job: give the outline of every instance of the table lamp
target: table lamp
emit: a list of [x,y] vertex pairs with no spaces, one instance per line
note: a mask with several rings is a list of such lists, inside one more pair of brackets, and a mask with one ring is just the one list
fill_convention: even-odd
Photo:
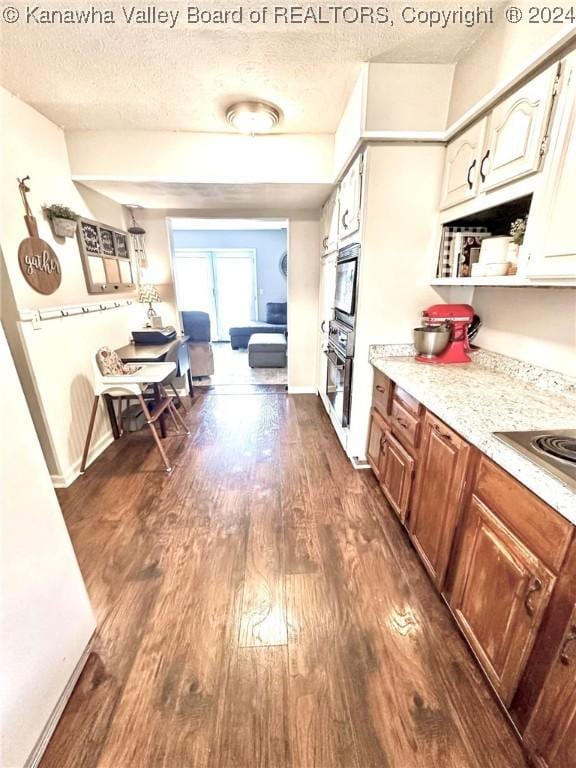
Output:
[[144,284],[139,287],[138,303],[148,304],[149,307],[147,312],[148,324],[153,327],[161,327],[161,321],[153,307],[153,302],[160,302],[161,299],[156,287],[152,284]]

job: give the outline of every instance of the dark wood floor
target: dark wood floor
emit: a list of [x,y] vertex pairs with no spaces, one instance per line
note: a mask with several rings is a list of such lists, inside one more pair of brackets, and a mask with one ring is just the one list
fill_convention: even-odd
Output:
[[522,753],[466,647],[369,472],[354,472],[343,454],[316,397],[260,394],[196,397],[188,414],[191,437],[167,439],[177,467],[170,477],[163,473],[149,437],[137,435],[115,443],[60,499],[99,623],[92,653],[41,764],[45,768],[371,768],[525,768]]

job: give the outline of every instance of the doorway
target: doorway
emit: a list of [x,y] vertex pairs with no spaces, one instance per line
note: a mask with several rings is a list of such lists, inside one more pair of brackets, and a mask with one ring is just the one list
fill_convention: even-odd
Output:
[[[229,385],[287,387],[287,275],[287,220],[170,219],[175,293],[184,331],[189,336],[195,336],[192,320],[201,317],[204,323],[203,350],[188,347],[191,352],[191,369],[196,385],[218,389]],[[193,354],[198,354],[197,363],[194,367]],[[250,340],[259,333],[259,339]]]
[[252,249],[223,249],[207,250],[182,248],[174,251],[174,274],[178,308],[182,311],[204,311],[210,315],[213,342],[230,342],[229,328],[236,324],[247,324],[256,316],[257,293],[256,251]]

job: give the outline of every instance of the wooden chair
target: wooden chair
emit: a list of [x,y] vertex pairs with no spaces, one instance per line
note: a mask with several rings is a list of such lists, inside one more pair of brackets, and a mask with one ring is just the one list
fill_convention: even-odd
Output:
[[[95,395],[80,468],[81,475],[85,472],[87,459],[100,397],[104,395],[115,398],[133,398],[137,399],[141,407],[167,472],[172,469],[154,425],[162,415],[166,412],[171,416],[177,431],[181,425],[185,434],[189,434],[188,428],[172,402],[172,397],[168,395],[162,384],[176,369],[175,363],[149,363],[138,366],[133,366],[136,370],[128,374],[112,375],[102,375],[96,354],[93,359],[94,379],[94,389]],[[159,385],[161,400],[156,405],[151,412],[143,396],[146,389],[151,384]]]

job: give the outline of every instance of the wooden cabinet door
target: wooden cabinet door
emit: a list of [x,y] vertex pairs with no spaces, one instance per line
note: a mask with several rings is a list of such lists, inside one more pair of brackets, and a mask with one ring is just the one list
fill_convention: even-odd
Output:
[[322,210],[321,223],[321,254],[326,255],[336,251],[338,247],[338,190],[335,191],[326,202]]
[[535,218],[534,235],[530,234],[530,242],[525,245],[528,251],[528,273],[530,277],[557,277],[576,278],[576,236],[571,222],[574,215],[574,202],[576,198],[576,53],[567,62],[567,70],[564,74],[564,84],[560,99],[560,116],[559,127],[550,145],[543,191],[539,197],[535,197]]
[[543,144],[549,125],[558,68],[552,67],[532,80],[494,108],[490,116],[485,151],[480,166],[480,191],[486,191],[534,173],[540,170],[542,158],[544,153]]
[[443,587],[461,506],[467,468],[471,452],[470,445],[433,415],[427,412],[424,422],[424,431],[418,466],[415,495],[408,523],[408,528],[412,541],[439,590]]
[[550,768],[572,768],[576,763],[576,605],[575,605],[554,661],[543,686],[524,735],[525,741],[529,747],[544,764]]
[[489,678],[505,705],[510,703],[532,647],[556,578],[495,516],[480,500],[473,496],[465,517],[463,542],[458,555],[451,598],[451,603],[455,616]]
[[340,240],[347,238],[358,231],[360,227],[361,215],[362,174],[363,172],[363,155],[359,155],[354,162],[342,180],[340,186],[339,227],[338,232]]
[[450,141],[446,149],[446,153],[441,200],[441,208],[444,209],[473,198],[478,191],[479,173],[487,122],[486,117],[470,127],[462,134]]
[[415,461],[393,436],[387,431],[381,441],[381,452],[379,470],[379,478],[382,491],[402,522],[406,520],[413,480]]
[[367,455],[368,460],[377,478],[380,479],[380,467],[381,453],[383,449],[382,444],[386,428],[385,422],[375,409],[372,409],[370,422]]

